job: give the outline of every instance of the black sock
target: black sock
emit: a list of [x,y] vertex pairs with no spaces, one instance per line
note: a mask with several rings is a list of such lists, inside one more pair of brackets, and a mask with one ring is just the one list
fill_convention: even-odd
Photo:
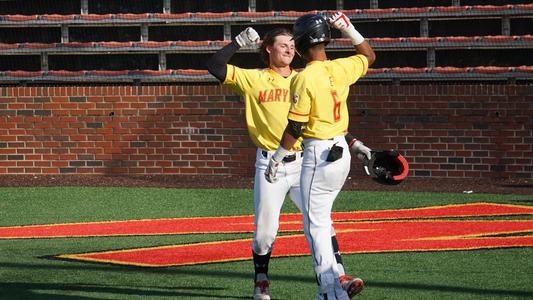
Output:
[[257,278],[257,274],[262,273],[266,274],[268,277],[268,269],[271,252],[266,253],[268,254],[263,255],[259,255],[252,251],[253,255],[254,266],[255,274],[254,280],[258,279]]
[[338,243],[336,236],[337,235],[334,235],[331,237],[333,250],[337,264],[343,264]]

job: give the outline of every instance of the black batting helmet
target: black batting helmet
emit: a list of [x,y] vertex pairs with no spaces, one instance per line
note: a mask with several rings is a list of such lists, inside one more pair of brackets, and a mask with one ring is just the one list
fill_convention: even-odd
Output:
[[387,185],[395,185],[401,183],[407,176],[409,169],[408,163],[404,157],[395,150],[386,150],[382,151],[372,151],[371,160],[365,159],[364,162],[364,167],[367,174],[372,177],[372,179],[379,183]]
[[293,27],[293,31],[295,43],[296,50],[299,55],[303,55],[307,49],[315,45],[322,43],[328,44],[331,38],[330,28],[326,20],[322,16],[315,14],[307,14],[298,18],[295,23]]

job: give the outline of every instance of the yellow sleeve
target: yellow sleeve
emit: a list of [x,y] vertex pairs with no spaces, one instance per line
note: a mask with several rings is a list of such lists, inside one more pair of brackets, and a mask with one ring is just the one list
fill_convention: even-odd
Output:
[[288,119],[298,122],[307,123],[309,120],[311,105],[312,93],[307,83],[306,77],[301,74],[296,75],[291,82],[291,86],[290,90],[292,103],[288,115]]
[[345,76],[348,85],[354,84],[358,79],[366,74],[368,70],[368,60],[366,56],[360,54],[344,58],[336,59],[335,61],[341,68]]
[[253,82],[256,80],[256,70],[248,69],[243,69],[233,65],[227,63],[227,71],[225,80],[222,84],[231,88],[236,92],[242,95],[246,94],[252,87]]

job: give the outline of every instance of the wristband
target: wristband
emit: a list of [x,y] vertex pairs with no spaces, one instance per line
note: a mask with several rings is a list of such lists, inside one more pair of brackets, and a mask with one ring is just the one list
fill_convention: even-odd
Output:
[[352,44],[354,45],[358,45],[364,42],[365,39],[364,38],[353,26],[350,26],[346,29],[345,34],[352,40]]
[[277,162],[278,162],[282,161],[285,156],[289,153],[289,150],[284,149],[281,145],[280,145],[273,155],[272,154],[272,159]]
[[345,139],[349,147],[351,148],[352,146],[357,140],[352,134],[348,132],[348,133],[345,134]]

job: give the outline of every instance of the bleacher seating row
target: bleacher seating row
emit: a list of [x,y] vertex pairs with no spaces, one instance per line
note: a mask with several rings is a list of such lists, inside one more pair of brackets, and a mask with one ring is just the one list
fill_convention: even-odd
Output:
[[[106,81],[110,78],[119,81],[214,81],[204,70],[189,70],[187,65],[182,66],[174,64],[167,70],[167,55],[174,55],[173,62],[179,61],[182,54],[183,61],[192,61],[190,55],[200,55],[203,62],[210,55],[228,43],[231,36],[249,24],[256,26],[290,26],[296,18],[306,13],[330,14],[334,11],[326,10],[320,11],[219,12],[151,13],[81,14],[0,15],[0,30],[25,29],[58,28],[56,42],[36,42],[29,40],[22,42],[5,42],[0,38],[0,82],[7,83],[25,81]],[[526,29],[526,34],[511,34],[510,22],[515,19],[527,24],[533,18],[533,4],[529,4],[411,7],[357,9],[344,10],[354,23],[369,24],[380,26],[384,20],[403,23],[414,20],[419,23],[416,36],[386,37],[366,36],[378,54],[396,55],[398,50],[403,53],[411,52],[425,62],[401,67],[397,65],[377,65],[368,75],[366,80],[401,79],[478,79],[528,80],[532,78],[529,55],[533,46],[533,35]],[[90,60],[92,55],[155,55],[159,63],[150,65],[153,70],[85,70],[73,67],[68,70],[49,70],[48,57],[74,56],[78,55]],[[501,23],[500,32],[493,35],[456,36],[452,35],[435,36],[430,30],[430,20],[467,20],[476,19],[495,19]],[[443,58],[438,65],[438,50],[521,51],[516,53],[508,52],[503,56],[514,58],[512,62],[503,62],[499,65],[470,65],[464,62],[457,65],[446,64]],[[80,42],[71,40],[69,33],[70,28],[107,28],[137,26],[139,34],[135,40],[122,41],[110,40]],[[223,25],[219,40],[202,39],[202,34],[198,34],[200,40],[152,40],[148,29],[157,26],[175,27],[185,31],[207,25]],[[354,51],[350,41],[334,35],[327,52],[340,54],[347,51]],[[10,61],[14,58],[24,62],[26,57],[34,61],[34,65],[27,68],[12,69],[13,63],[6,63],[7,67],[2,67],[2,60]],[[248,47],[235,56],[250,54],[256,50]],[[524,57],[524,63],[516,63],[516,57]],[[39,57],[37,71],[35,64],[35,56]],[[403,59],[389,58],[388,62]],[[469,54],[461,53],[468,58]]]
[[[33,82],[37,83],[62,82],[84,82],[91,81],[112,83],[129,82],[127,83],[156,82],[216,82],[215,78],[210,75],[206,70],[166,70],[162,71],[146,70],[97,71],[65,71],[8,71],[0,72],[0,82],[17,82],[24,83]],[[513,78],[513,80],[531,80],[533,76],[533,66],[521,66],[517,67],[476,67],[460,68],[450,67],[416,68],[407,67],[399,68],[390,68],[370,69],[365,77],[369,80],[380,81],[389,81],[393,78],[407,80],[498,80],[502,78]]]
[[[78,28],[82,26],[139,26],[140,32],[136,38],[141,41],[153,40],[148,36],[150,28],[161,26],[206,26],[221,25],[225,29],[220,31],[220,39],[231,39],[231,29],[237,25],[251,25],[280,24],[290,26],[296,18],[308,12],[283,11],[273,12],[230,12],[218,13],[204,12],[173,14],[151,13],[138,14],[70,15],[0,15],[0,30],[10,28],[22,26],[26,28],[60,28],[56,35],[55,41],[67,42],[76,40],[69,39],[69,27]],[[385,20],[405,21],[415,19],[419,24],[419,33],[409,36],[436,36],[429,29],[432,20],[438,20],[488,18],[501,20],[500,32],[492,32],[490,35],[500,34],[505,35],[511,35],[511,20],[529,20],[533,15],[533,4],[493,6],[434,7],[383,9],[343,10],[355,23],[379,24]],[[315,13],[330,14],[334,11],[311,11]],[[517,33],[513,35],[520,35],[525,33]],[[0,33],[0,43],[3,37]],[[476,35],[489,35],[485,33]],[[26,42],[35,42],[30,40]]]
[[[171,41],[157,42],[153,41],[143,42],[93,42],[81,43],[77,42],[65,43],[24,43],[8,44],[0,43],[0,51],[4,54],[39,53],[45,52],[49,54],[69,52],[67,53],[92,52],[134,52],[149,53],[154,51],[181,52],[216,51],[230,42],[229,40],[222,41]],[[410,49],[431,47],[444,49],[449,48],[455,48],[459,46],[471,48],[512,48],[533,47],[533,35],[525,35],[523,36],[490,36],[462,37],[418,37],[396,38],[371,38],[367,39],[374,48],[378,50],[388,48],[405,48]],[[332,39],[328,47],[329,50],[340,50],[353,49],[350,39],[340,38],[338,39]],[[256,51],[249,47],[241,51]]]
[[[326,10],[322,11],[313,10],[304,12],[292,11],[248,12],[224,12],[220,13],[206,12],[189,12],[176,14],[154,13],[132,14],[81,14],[61,15],[57,14],[43,15],[6,15],[0,16],[0,25],[18,25],[22,23],[26,25],[64,25],[89,24],[140,23],[155,23],[159,22],[174,23],[195,23],[216,22],[220,23],[229,22],[266,22],[273,21],[278,22],[287,21],[292,22],[298,17],[307,13],[331,14],[337,11]],[[342,10],[347,16],[358,21],[365,20],[413,18],[451,18],[505,16],[514,16],[531,15],[533,11],[533,4],[518,4],[497,6],[491,5],[457,6],[399,8],[375,9],[364,9]]]

